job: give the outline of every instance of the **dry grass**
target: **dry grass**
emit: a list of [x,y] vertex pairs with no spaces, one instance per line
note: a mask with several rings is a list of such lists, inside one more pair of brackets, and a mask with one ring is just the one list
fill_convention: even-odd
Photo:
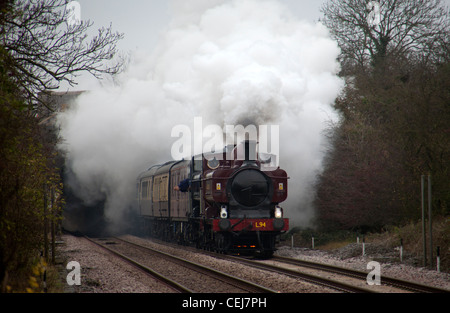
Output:
[[[366,241],[391,249],[400,246],[400,240],[402,240],[404,252],[414,255],[418,260],[423,260],[423,241],[422,222],[411,223],[399,228],[394,227],[381,234],[371,234],[367,237]],[[436,217],[433,221],[433,231],[432,235],[433,239],[433,262],[436,263],[436,257],[437,247],[440,247],[441,270],[449,272],[450,270],[450,218],[446,217]],[[430,262],[429,256],[430,252],[429,233],[428,221],[426,224],[426,236],[427,262]]]
[[[423,266],[423,253],[422,226],[421,221],[414,223],[410,223],[401,227],[388,227],[384,233],[365,234],[365,242],[384,249],[386,251],[394,251],[395,247],[399,247],[402,239],[404,255],[412,258],[411,263],[419,266]],[[441,271],[450,272],[450,217],[435,217],[433,221],[433,264],[436,265],[436,252],[438,245],[440,248],[440,253]],[[336,234],[322,233],[320,234],[314,233],[315,238],[315,248],[320,250],[331,251],[339,249],[357,241],[357,235],[349,232],[341,232]],[[300,230],[294,233],[294,238],[295,246],[300,247],[311,248],[311,237],[313,233],[311,230]],[[426,230],[427,264],[431,264],[429,256],[430,252],[428,222],[426,222]],[[290,238],[291,234],[289,234],[284,242],[285,246],[291,244]],[[360,235],[360,242],[362,242],[362,235]]]
[[357,242],[349,239],[348,240],[338,241],[332,241],[322,245],[318,246],[317,249],[328,251],[333,251],[331,250],[339,249],[348,245],[355,242]]

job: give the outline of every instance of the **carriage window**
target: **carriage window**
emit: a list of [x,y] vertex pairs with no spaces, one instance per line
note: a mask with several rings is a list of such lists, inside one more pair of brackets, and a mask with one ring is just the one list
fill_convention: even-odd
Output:
[[141,191],[142,193],[141,197],[142,199],[146,199],[148,196],[148,181],[144,181],[143,183],[142,181],[142,186]]
[[201,172],[202,170],[202,165],[203,161],[202,159],[198,160],[194,158],[193,162],[194,166],[194,172]]
[[153,184],[153,202],[159,202],[159,194],[160,182],[160,178],[155,178]]
[[167,201],[168,199],[168,176],[164,176],[160,178],[159,195],[159,200],[162,201]]
[[[179,170],[176,175],[176,182],[174,182],[174,186],[173,186],[174,188],[177,184],[178,186],[179,181],[180,183],[182,179]],[[179,201],[180,198],[180,194],[182,193],[178,192],[176,193],[175,193],[176,195],[176,197]]]

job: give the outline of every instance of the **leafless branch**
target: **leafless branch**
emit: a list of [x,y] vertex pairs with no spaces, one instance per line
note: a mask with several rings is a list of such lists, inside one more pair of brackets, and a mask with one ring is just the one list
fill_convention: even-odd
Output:
[[13,10],[8,11],[2,18],[4,19],[0,33],[0,44],[9,56],[11,61],[9,65],[10,75],[15,79],[19,89],[27,93],[28,98],[38,100],[37,95],[40,91],[59,88],[61,81],[67,81],[71,86],[76,85],[76,77],[82,72],[87,72],[98,78],[106,74],[114,75],[120,72],[122,68],[122,62],[115,60],[117,53],[117,42],[123,38],[123,34],[112,31],[112,26],[105,28],[100,28],[97,35],[89,41],[86,32],[94,23],[90,21],[82,21],[78,25],[70,26],[67,22],[68,13],[66,10],[67,0],[16,0],[13,4]]
[[380,6],[380,24],[371,27],[368,22],[369,11],[367,9],[368,0],[330,0],[321,8],[324,15],[323,23],[329,28],[342,50],[341,59],[346,63],[353,65],[365,66],[369,64],[373,64],[389,56],[396,57],[427,57],[436,62],[442,57],[442,50],[448,49],[448,40],[450,32],[450,25],[448,9],[443,6],[441,0],[379,0]]

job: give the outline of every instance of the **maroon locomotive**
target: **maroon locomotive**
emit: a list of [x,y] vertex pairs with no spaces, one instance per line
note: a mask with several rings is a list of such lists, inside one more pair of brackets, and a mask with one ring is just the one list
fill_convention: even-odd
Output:
[[196,156],[189,160],[174,161],[152,167],[137,178],[138,202],[143,228],[148,235],[185,244],[194,244],[198,247],[225,253],[232,252],[257,254],[265,257],[273,255],[277,236],[289,229],[289,220],[283,217],[283,209],[278,205],[287,198],[287,173],[277,166],[274,155],[257,153],[255,142],[245,141],[239,145],[226,147],[223,151]]

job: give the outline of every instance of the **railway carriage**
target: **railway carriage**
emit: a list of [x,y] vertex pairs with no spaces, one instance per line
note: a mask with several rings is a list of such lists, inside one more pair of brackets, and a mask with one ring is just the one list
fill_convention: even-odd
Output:
[[[246,141],[239,145],[226,147],[223,151],[195,156],[189,160],[173,161],[151,167],[139,176],[137,182],[138,205],[142,223],[142,228],[145,233],[165,240],[174,241],[184,244],[194,244],[198,247],[225,253],[230,252],[256,254],[267,257],[272,255],[275,250],[275,238],[289,229],[289,220],[283,217],[283,210],[280,205],[287,197],[287,173],[274,164],[274,155],[256,153],[256,142]],[[182,191],[177,188],[181,182],[189,184],[189,189]]]

